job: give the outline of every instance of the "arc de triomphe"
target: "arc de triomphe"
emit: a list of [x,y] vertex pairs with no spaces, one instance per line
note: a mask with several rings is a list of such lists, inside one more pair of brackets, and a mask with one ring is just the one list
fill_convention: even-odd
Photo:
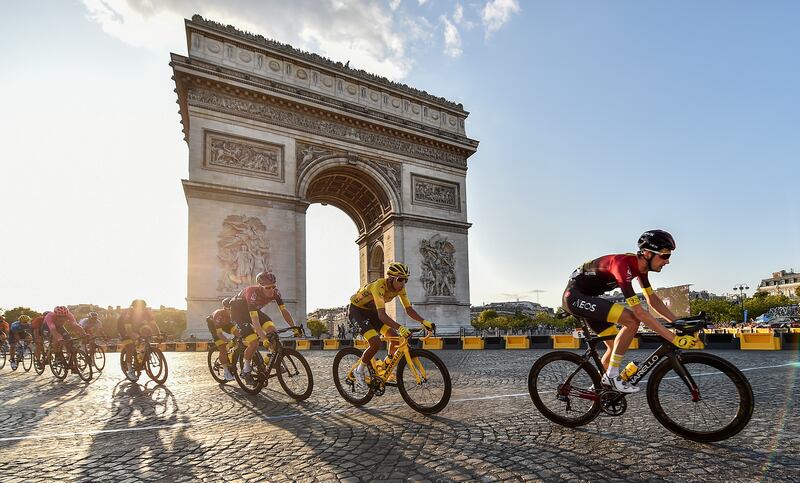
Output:
[[[478,142],[465,136],[464,121],[468,114],[461,105],[285,45],[195,16],[185,22],[189,57],[172,53],[171,59],[183,130],[189,150],[189,179],[182,181],[188,207],[188,333],[204,334],[205,316],[218,307],[221,299],[252,283],[256,273],[266,268],[276,273],[284,300],[296,320],[306,320],[305,212],[311,203],[326,203],[345,211],[357,225],[361,285],[381,276],[387,263],[397,260],[408,264],[413,272],[408,288],[409,298],[422,314],[447,329],[469,325],[469,283],[466,188],[467,158],[476,151]],[[268,311],[274,320],[282,320],[273,306]],[[391,315],[398,315],[395,303],[386,306]],[[408,321],[401,309],[400,323]]]

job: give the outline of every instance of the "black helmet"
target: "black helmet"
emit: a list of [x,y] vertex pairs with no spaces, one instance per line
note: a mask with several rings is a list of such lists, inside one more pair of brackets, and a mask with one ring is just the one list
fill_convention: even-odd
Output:
[[638,240],[638,246],[640,250],[650,250],[658,252],[664,249],[675,250],[676,246],[674,239],[668,232],[661,230],[649,230],[641,235]]
[[231,305],[231,301],[233,300],[229,297],[222,299],[222,306],[225,308],[229,308]]
[[275,285],[277,281],[275,275],[269,272],[265,271],[258,274],[256,278],[257,283],[262,286]]

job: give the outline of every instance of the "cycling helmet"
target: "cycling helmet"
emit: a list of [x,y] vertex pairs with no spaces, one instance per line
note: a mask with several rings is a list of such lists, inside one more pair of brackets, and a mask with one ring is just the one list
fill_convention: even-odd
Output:
[[57,316],[67,316],[70,314],[69,309],[65,306],[56,306],[53,311],[56,317]]
[[134,299],[131,304],[131,307],[134,308],[138,306],[144,308],[142,307],[146,307],[147,304],[146,304],[145,300],[141,299]]
[[87,316],[90,318],[97,318],[99,316],[97,312],[92,312],[94,311],[90,312],[89,312]]
[[641,235],[638,240],[638,246],[640,250],[650,250],[658,252],[664,249],[674,250],[676,246],[674,239],[668,232],[661,230],[649,230]]
[[42,313],[42,317],[44,317],[48,315],[48,314],[52,312],[48,311],[45,311]]
[[399,262],[395,262],[390,264],[386,272],[387,276],[392,277],[397,277],[408,278],[410,274],[408,266]]
[[20,322],[24,324],[30,322],[31,318],[27,315],[22,315],[18,318],[19,322]]
[[222,306],[225,308],[229,308],[231,305],[232,299],[229,297],[222,299]]
[[275,285],[277,281],[275,275],[267,271],[259,273],[256,278],[257,283],[262,286]]

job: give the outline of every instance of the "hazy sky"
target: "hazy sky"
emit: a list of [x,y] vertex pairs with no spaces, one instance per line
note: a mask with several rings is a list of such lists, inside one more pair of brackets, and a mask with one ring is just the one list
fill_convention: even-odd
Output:
[[[326,1],[87,0],[0,2],[5,50],[0,86],[2,96],[0,178],[0,307],[29,306],[43,310],[58,304],[126,305],[136,296],[154,305],[186,306],[187,210],[180,180],[187,177],[188,153],[182,135],[168,52],[187,54],[183,20],[196,13],[395,79],[463,104],[470,113],[466,133],[482,143],[469,162],[467,188],[471,303],[526,298],[556,307],[569,274],[581,261],[608,253],[633,250],[640,232],[659,227],[673,232],[679,247],[668,268],[650,278],[655,286],[692,283],[694,287],[723,294],[742,281],[753,289],[774,271],[800,267],[800,68],[798,62],[800,3],[793,1],[550,1],[352,0]],[[356,226],[336,208],[314,205],[308,210],[308,309],[343,305],[358,286]]]

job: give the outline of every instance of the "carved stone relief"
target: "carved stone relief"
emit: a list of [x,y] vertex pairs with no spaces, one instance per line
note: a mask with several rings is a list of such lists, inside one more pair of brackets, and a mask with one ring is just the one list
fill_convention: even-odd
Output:
[[465,156],[440,149],[404,140],[367,129],[354,127],[346,123],[325,119],[312,115],[277,107],[271,104],[243,99],[202,88],[190,88],[186,97],[190,105],[236,114],[261,121],[280,125],[363,145],[429,161],[461,167],[467,166]]
[[416,204],[422,204],[444,209],[460,211],[460,192],[458,184],[412,174],[412,189],[413,197],[412,202]]
[[235,292],[254,282],[256,275],[263,270],[271,270],[270,261],[270,249],[266,234],[266,227],[259,218],[242,215],[231,215],[225,218],[217,241],[218,253],[217,257],[222,268],[222,272],[218,282],[217,291],[226,293]]
[[283,181],[284,177],[283,168],[283,146],[206,131],[205,136],[205,156],[204,163],[206,168],[220,170],[240,174]]
[[422,256],[421,269],[421,281],[427,296],[446,297],[455,296],[456,279],[455,274],[455,261],[454,257],[455,249],[452,243],[442,236],[437,234],[427,240],[421,240],[419,250]]

